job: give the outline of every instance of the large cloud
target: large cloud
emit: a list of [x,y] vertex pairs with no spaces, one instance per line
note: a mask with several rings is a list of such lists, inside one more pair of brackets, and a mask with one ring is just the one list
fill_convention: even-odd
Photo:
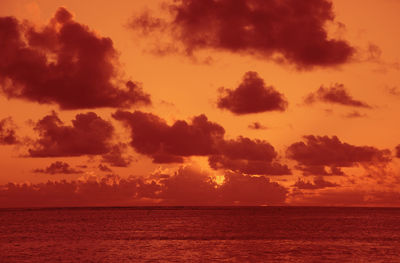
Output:
[[183,157],[195,155],[204,156],[216,153],[217,149],[217,142],[223,138],[225,132],[224,128],[217,124],[209,121],[206,116],[202,115],[193,118],[190,124],[185,121],[176,121],[173,125],[169,125],[162,119],[157,116],[150,113],[145,113],[138,111],[132,113],[124,111],[117,111],[112,117],[123,122],[131,129],[131,146],[138,152],[152,157],[154,162],[158,163],[179,162],[183,162]]
[[237,115],[265,112],[268,111],[284,111],[287,107],[288,103],[282,94],[277,91],[271,86],[266,86],[263,79],[255,72],[250,71],[244,75],[242,83],[234,90],[228,89],[222,89],[217,105],[221,109],[226,109]]
[[0,17],[0,91],[9,98],[19,98],[40,103],[56,103],[63,109],[71,109],[109,107],[128,107],[139,103],[150,104],[150,97],[135,83],[130,81],[126,82],[126,87],[120,88],[119,72],[116,66],[118,56],[111,39],[98,36],[87,27],[74,21],[71,14],[64,8],[59,8],[48,25],[39,30],[27,24],[22,24],[13,17]]
[[[312,104],[318,101],[327,103],[338,104],[346,106],[358,107],[365,108],[371,108],[371,106],[364,102],[355,99],[351,96],[349,94],[345,88],[343,84],[336,83],[330,87],[326,88],[322,86],[315,92],[308,94],[304,102],[307,104]],[[360,114],[355,116],[349,115],[351,117],[360,117]]]
[[55,113],[46,116],[36,123],[35,129],[39,134],[39,139],[34,142],[34,146],[28,150],[31,157],[48,157],[71,156],[92,155],[105,154],[109,152],[110,148],[110,141],[112,138],[114,132],[114,128],[110,122],[104,120],[95,113],[89,112],[90,113],[78,114],[72,122],[72,126],[66,125],[61,121]]
[[57,174],[76,174],[83,173],[81,172],[83,171],[72,168],[68,163],[60,161],[55,161],[57,162],[52,163],[47,167],[43,169],[35,169],[34,171],[35,173],[50,174],[52,175]]
[[170,31],[174,37],[183,43],[188,53],[201,49],[210,48],[240,53],[245,53],[268,58],[278,55],[283,59],[304,68],[315,66],[332,66],[348,62],[355,50],[346,41],[329,38],[326,29],[328,22],[334,22],[334,15],[331,0],[310,0],[306,1],[290,0],[273,0],[269,1],[259,0],[178,0],[168,5],[172,18],[171,22],[164,22],[158,18],[153,18],[148,13],[133,19],[131,26],[135,29],[141,28],[143,32],[148,33],[158,29]]
[[[301,170],[308,172],[318,170],[322,172],[317,175],[342,175],[342,171],[337,168],[344,167],[351,167],[359,165],[380,164],[386,164],[391,161],[391,151],[386,149],[381,150],[370,146],[355,146],[341,141],[335,136],[331,137],[325,136],[318,136],[308,135],[310,136],[304,136],[305,143],[303,141],[294,143],[288,147],[287,152],[288,157],[298,162]],[[330,167],[331,171],[330,173],[325,171],[325,166]]]
[[209,165],[214,169],[221,169],[230,170],[246,174],[271,175],[286,175],[291,174],[289,168],[285,165],[280,164],[277,160],[277,153],[272,145],[266,141],[258,140],[253,140],[243,137],[239,137],[235,140],[228,140],[220,141],[218,148],[218,153],[209,157]]
[[18,141],[16,134],[15,127],[15,125],[11,117],[9,117],[0,120],[0,145],[12,145],[17,143]]

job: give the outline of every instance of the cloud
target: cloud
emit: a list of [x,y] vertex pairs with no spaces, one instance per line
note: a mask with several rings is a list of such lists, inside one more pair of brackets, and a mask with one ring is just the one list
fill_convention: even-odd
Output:
[[139,153],[147,155],[153,158],[153,162],[160,163],[179,162],[183,162],[183,157],[194,156],[192,155],[204,156],[216,153],[216,142],[223,138],[225,131],[223,127],[216,123],[210,122],[205,115],[201,115],[194,117],[190,123],[180,120],[176,121],[172,126],[168,125],[164,120],[157,116],[150,113],[145,113],[138,111],[132,113],[125,111],[118,111],[112,116],[117,120],[121,121],[130,128],[132,139],[130,145]]
[[111,123],[104,120],[95,113],[92,112],[77,114],[75,118],[72,122],[72,126],[66,125],[60,120],[55,112],[52,114],[46,116],[37,122],[35,128],[34,128],[39,135],[39,139],[37,139],[29,150],[29,156],[34,157],[57,157],[70,156],[93,155],[105,154],[109,152],[110,148],[110,141],[114,133],[114,129]]
[[118,167],[128,167],[132,161],[132,159],[130,156],[126,156],[125,153],[127,145],[125,144],[120,143],[120,144],[113,145],[110,150],[110,151],[105,154],[102,155],[102,161],[111,165],[111,166]]
[[396,157],[399,158],[400,158],[400,145],[396,146]]
[[[8,98],[17,98],[44,104],[58,104],[61,109],[74,109],[108,107],[128,107],[139,104],[150,104],[150,96],[144,93],[139,85],[131,81],[124,81],[119,78],[120,74],[117,67],[118,52],[114,48],[111,38],[100,37],[86,26],[74,21],[71,13],[64,8],[59,8],[49,24],[39,30],[28,23],[20,23],[15,17],[0,17],[0,91]],[[120,82],[126,82],[125,87],[121,88]]]
[[217,185],[208,173],[199,171],[196,167],[187,166],[179,169],[176,173],[161,180],[161,192],[160,196],[167,204],[194,205],[192,204],[205,205],[266,205],[281,204],[285,202],[286,196],[288,190],[284,187],[275,182],[271,182],[266,176],[252,176],[229,172],[225,174],[225,179],[222,185]]
[[217,187],[208,173],[202,172],[192,167],[189,166],[181,168],[171,176],[167,176],[160,181],[161,187],[161,191],[159,197],[163,199],[163,203],[178,205],[211,205],[216,203],[218,194],[216,187]]
[[[391,161],[391,151],[386,149],[381,150],[370,146],[355,146],[341,141],[335,136],[330,137],[326,136],[318,136],[308,135],[310,136],[304,136],[305,143],[303,141],[294,143],[287,148],[287,157],[297,161],[300,165],[298,169],[308,172],[316,173],[316,175],[343,175],[343,172],[337,168],[344,167],[353,167],[359,165],[373,165],[382,164],[384,165]],[[330,167],[331,171],[330,173],[325,171],[325,166]],[[317,173],[316,171],[322,171]]]
[[264,176],[254,176],[244,175],[237,173],[229,173],[225,175],[225,180],[219,189],[223,203],[246,205],[271,205],[284,204],[288,190],[284,187],[275,182],[271,182],[269,178]]
[[48,174],[52,175],[57,174],[76,174],[83,173],[81,172],[83,171],[74,169],[67,163],[59,161],[56,161],[44,169],[35,169],[34,172],[37,173]]
[[291,173],[288,167],[277,162],[277,154],[273,146],[266,141],[258,140],[253,140],[243,137],[239,137],[235,140],[228,140],[220,141],[218,148],[218,153],[209,157],[209,164],[211,168],[229,170],[246,174],[259,175],[287,175]]
[[349,95],[343,84],[336,83],[332,86],[328,88],[321,86],[316,92],[308,94],[304,101],[304,102],[309,105],[319,101],[327,103],[336,104],[347,106],[365,108],[372,108],[371,106],[364,102],[355,99]]
[[0,120],[0,145],[13,145],[18,143],[18,139],[17,138],[15,129],[15,125],[11,117],[9,117]]
[[335,183],[332,183],[328,181],[324,180],[325,179],[321,176],[319,176],[315,178],[312,183],[307,181],[302,180],[299,178],[298,180],[293,186],[299,189],[310,190],[314,190],[327,188],[332,187],[338,187],[339,185]]
[[310,68],[316,66],[334,66],[348,62],[351,58],[355,50],[345,40],[333,39],[329,38],[326,30],[327,24],[335,22],[332,4],[330,0],[315,0],[307,1],[287,0],[282,1],[244,0],[207,0],[203,1],[191,0],[181,0],[170,3],[167,7],[172,17],[170,22],[161,20],[146,13],[133,19],[130,25],[134,30],[140,30],[144,33],[159,31],[166,32],[184,45],[187,53],[192,54],[195,50],[210,49],[248,54],[268,59],[283,60],[296,65],[300,68]]
[[222,88],[220,96],[217,103],[218,108],[222,109],[226,109],[237,115],[266,112],[269,111],[285,111],[288,104],[283,95],[277,91],[271,86],[266,86],[263,79],[255,72],[249,72],[245,73],[242,83],[234,90]]
[[248,125],[249,130],[250,129],[259,130],[263,130],[267,129],[267,127],[258,122],[254,122]]

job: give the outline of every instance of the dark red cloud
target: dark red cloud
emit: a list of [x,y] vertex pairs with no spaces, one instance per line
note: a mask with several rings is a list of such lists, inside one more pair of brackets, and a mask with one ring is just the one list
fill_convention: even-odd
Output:
[[342,84],[337,83],[332,86],[328,88],[322,86],[315,92],[308,95],[305,99],[305,104],[312,104],[318,101],[327,103],[338,104],[346,106],[358,107],[367,108],[371,108],[371,106],[364,102],[355,99],[351,96],[349,94]]
[[400,145],[396,146],[396,157],[399,158],[400,158]]
[[34,172],[36,173],[49,174],[53,175],[54,174],[78,174],[83,172],[80,170],[74,169],[67,163],[59,161],[56,161],[44,169],[35,169]]
[[[370,146],[355,146],[342,142],[335,136],[331,137],[325,136],[316,136],[310,135],[304,137],[305,142],[296,142],[289,146],[287,150],[287,156],[292,159],[298,162],[301,170],[308,172],[314,172],[318,170],[322,172],[314,175],[341,175],[343,174],[339,167],[352,167],[360,164],[364,165],[373,164],[385,164],[391,161],[391,151],[386,149],[381,150]],[[324,166],[330,167],[331,171],[330,173],[326,172]]]
[[267,127],[258,122],[254,122],[248,125],[249,130],[250,129],[259,130],[263,130],[267,129]]
[[203,115],[195,116],[190,123],[179,120],[170,126],[162,119],[155,115],[138,111],[132,113],[124,111],[118,111],[112,116],[116,119],[121,121],[131,129],[131,146],[139,153],[152,157],[154,162],[158,163],[179,162],[183,162],[183,157],[195,155],[204,156],[216,153],[217,149],[217,142],[223,138],[225,131],[223,127],[215,123],[208,121],[207,117]]
[[16,137],[15,125],[11,117],[9,117],[0,120],[0,145],[10,145],[17,144],[18,142],[17,135]]
[[133,159],[129,156],[126,156],[125,152],[126,150],[127,145],[125,144],[120,144],[122,143],[114,145],[113,145],[108,153],[102,155],[102,161],[111,165],[111,166],[118,167],[128,167]]
[[222,88],[220,96],[217,103],[218,108],[222,109],[226,109],[237,115],[256,113],[271,111],[284,111],[287,107],[288,103],[282,94],[277,91],[271,86],[266,86],[263,79],[255,72],[249,72],[245,73],[241,84],[234,90]]
[[169,33],[184,44],[186,51],[190,54],[197,50],[210,48],[218,50],[224,50],[232,52],[250,54],[255,56],[276,59],[278,55],[281,60],[285,60],[302,68],[309,68],[315,66],[334,66],[349,61],[355,50],[345,40],[329,39],[326,29],[328,23],[334,22],[334,15],[331,0],[311,0],[307,1],[287,0],[206,0],[202,1],[192,0],[179,0],[172,3],[168,6],[172,17],[172,22],[168,23],[157,18],[152,17],[146,14],[134,19],[131,25],[134,29],[140,29],[144,32],[151,32],[157,29],[164,31],[169,28]]
[[73,109],[107,107],[129,107],[136,104],[150,104],[150,97],[142,91],[141,87],[131,81],[126,82],[125,87],[121,88],[119,84],[122,80],[118,78],[120,74],[116,66],[118,55],[110,38],[101,37],[97,35],[86,26],[74,21],[71,14],[64,8],[59,8],[47,26],[39,30],[26,23],[22,24],[13,17],[0,17],[0,91],[8,98],[18,98],[45,104],[57,104],[63,109]]
[[322,176],[317,176],[313,181],[313,182],[306,181],[299,179],[298,180],[293,186],[299,189],[308,190],[314,190],[327,188],[332,187],[338,187],[339,185],[335,183],[331,183],[331,182],[325,180]]
[[243,137],[239,137],[235,140],[228,140],[220,141],[218,148],[218,154],[209,157],[209,165],[214,169],[226,169],[245,174],[272,175],[287,175],[291,173],[288,167],[277,162],[277,153],[272,145],[265,141],[257,140],[253,140]]
[[45,117],[37,122],[35,128],[40,137],[34,142],[34,146],[28,150],[31,157],[49,157],[72,156],[107,154],[110,149],[110,141],[114,133],[114,129],[111,123],[104,120],[95,113],[91,112],[82,114],[77,114],[75,118],[72,122],[72,126],[66,125],[59,119],[55,112],[52,113],[54,114],[45,116]]

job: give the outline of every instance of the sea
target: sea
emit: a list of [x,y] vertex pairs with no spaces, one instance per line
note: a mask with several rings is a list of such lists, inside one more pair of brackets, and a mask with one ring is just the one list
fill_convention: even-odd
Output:
[[27,209],[0,209],[0,262],[297,262],[400,262],[400,208],[286,207],[123,207],[97,208],[49,208]]

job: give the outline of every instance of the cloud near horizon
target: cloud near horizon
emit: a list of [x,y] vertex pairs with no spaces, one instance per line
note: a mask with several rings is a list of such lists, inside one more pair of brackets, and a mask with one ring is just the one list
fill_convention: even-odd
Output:
[[284,204],[288,190],[277,183],[271,181],[266,177],[253,177],[235,173],[227,174],[222,185],[217,185],[208,174],[193,167],[182,167],[172,174],[159,174],[157,179],[149,179],[137,177],[122,178],[116,175],[108,175],[100,177],[91,177],[74,181],[50,181],[46,183],[28,184],[17,184],[11,183],[0,186],[0,207],[44,207],[77,206],[118,206],[141,205],[247,205]]
[[[142,91],[141,87],[134,82],[120,79],[121,74],[116,66],[118,62],[118,53],[114,48],[111,38],[100,37],[86,26],[74,21],[72,14],[61,6],[47,25],[39,29],[27,22],[21,23],[14,17],[0,17],[0,92],[9,99],[16,98],[44,104],[57,104],[60,108],[69,110],[108,107],[118,108],[131,106],[140,104],[147,105],[151,103],[150,96]],[[120,82],[126,82],[125,87],[120,88]]]
[[256,0],[178,0],[164,3],[171,16],[171,22],[152,16],[151,12],[147,12],[133,18],[129,25],[133,29],[148,35],[156,31],[166,32],[182,43],[187,54],[192,55],[195,51],[205,49],[213,49],[221,51],[229,51],[233,53],[246,54],[282,62],[283,61],[295,64],[298,68],[307,69],[317,66],[325,67],[343,64],[351,60],[356,50],[344,40],[329,38],[326,29],[327,25],[335,22],[332,2],[328,0],[312,0],[308,1],[286,0],[281,1],[275,0],[270,1]]

